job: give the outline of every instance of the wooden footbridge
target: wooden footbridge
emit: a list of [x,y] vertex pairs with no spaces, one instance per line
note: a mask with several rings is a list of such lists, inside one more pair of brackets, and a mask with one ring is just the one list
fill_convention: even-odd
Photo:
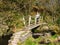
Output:
[[[24,42],[30,35],[31,37],[31,31],[29,30],[31,30],[38,27],[42,25],[45,25],[47,23],[40,23],[40,19],[38,24],[37,22],[37,18],[35,18],[35,23],[34,24],[30,24],[31,20],[31,17],[29,17],[29,25],[24,27],[21,31],[14,33],[10,40],[8,41],[8,45],[17,45],[19,41],[22,42]],[[24,18],[22,19],[25,21]],[[25,22],[23,23],[25,24]]]
[[17,45],[18,42],[21,41],[19,42],[24,42],[30,35],[31,37],[31,31],[29,31],[35,28],[40,26],[41,25],[45,25],[47,23],[42,23],[40,24],[32,25],[24,28],[20,31],[13,34],[13,35],[9,41],[8,40],[8,45]]

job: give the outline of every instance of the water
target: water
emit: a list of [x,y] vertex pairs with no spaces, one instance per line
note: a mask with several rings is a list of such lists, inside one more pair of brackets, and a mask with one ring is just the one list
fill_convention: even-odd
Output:
[[0,38],[0,45],[8,45],[8,41],[12,35],[11,33],[10,35],[2,36],[2,38]]

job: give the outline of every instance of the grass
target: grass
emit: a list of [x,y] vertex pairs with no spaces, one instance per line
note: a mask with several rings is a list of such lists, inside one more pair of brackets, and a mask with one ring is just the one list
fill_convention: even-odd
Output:
[[29,37],[24,43],[23,45],[36,45],[36,43],[35,43],[33,38],[31,37]]

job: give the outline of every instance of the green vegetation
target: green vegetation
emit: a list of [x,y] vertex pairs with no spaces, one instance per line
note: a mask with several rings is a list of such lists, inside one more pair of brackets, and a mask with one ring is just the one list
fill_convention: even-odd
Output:
[[[23,43],[22,44],[20,43],[17,45],[59,45],[60,43],[59,42],[53,43],[55,42],[51,42],[47,44],[40,44],[41,41],[44,40],[46,41],[48,39],[52,41],[55,41],[53,40],[57,38],[57,35],[55,35],[53,36],[46,38],[48,37],[40,37],[36,39],[32,38],[34,37],[30,37]],[[46,39],[43,39],[44,38]]]
[[60,27],[60,16],[57,21],[57,23]]
[[[58,19],[59,15],[60,14],[59,11],[60,11],[60,6],[59,7],[60,3],[59,3],[59,0],[53,0],[53,1],[51,0],[48,1],[48,0],[44,0],[43,2],[42,0],[0,0],[0,24],[1,24],[2,28],[0,27],[1,30],[0,30],[0,32],[2,32],[1,35],[5,35],[5,33],[12,31],[12,30],[16,30],[17,28],[20,28],[21,29],[24,25],[23,25],[22,17],[24,16],[26,18],[26,20],[28,20],[27,18],[28,18],[28,15],[34,15],[32,14],[35,11],[34,8],[37,8],[41,14],[41,16],[43,16],[43,21],[47,22],[46,22],[51,24],[52,23],[52,24],[58,24],[59,25],[60,24],[60,20]],[[8,30],[4,33],[2,30],[4,29],[4,30]],[[3,27],[2,25],[7,26],[7,27]],[[55,23],[57,21],[57,23]],[[2,28],[4,28],[2,29]],[[5,29],[5,28],[7,28]],[[16,28],[16,29],[15,29]],[[15,31],[14,32],[15,32]]]
[[[31,15],[32,17],[32,22],[30,23],[34,23],[35,22],[34,19],[36,18],[34,18],[36,14],[37,11],[38,11],[43,18],[43,19],[40,21],[45,22],[49,25],[47,25],[49,28],[49,30],[54,30],[52,31],[56,32],[57,35],[60,35],[60,0],[43,0],[45,1],[41,0],[0,0],[0,37],[7,35],[12,34],[15,32],[20,31],[20,28],[21,30],[24,26],[23,21],[22,17],[23,19],[23,15],[26,21],[26,25],[27,27],[28,20],[28,16]],[[29,38],[25,41],[23,45],[40,45],[38,44],[39,40],[43,37],[37,39],[33,39],[32,37],[30,38]],[[37,28],[35,32],[40,32],[46,29],[47,28],[43,29],[43,26],[41,26],[41,29],[39,26],[38,30]],[[52,36],[50,39],[52,40],[53,37],[53,39],[57,36]],[[55,45],[52,43],[50,44],[48,45]],[[57,43],[57,45],[58,45],[58,44]],[[37,10],[36,10],[36,9],[37,9]]]

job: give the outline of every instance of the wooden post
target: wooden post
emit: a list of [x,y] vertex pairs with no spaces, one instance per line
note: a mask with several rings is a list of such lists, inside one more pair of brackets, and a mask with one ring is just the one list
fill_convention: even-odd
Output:
[[39,13],[39,22],[40,24],[41,17]]
[[39,15],[38,11],[35,17],[35,24],[39,23],[40,19],[39,21],[40,17],[40,13]]
[[23,23],[25,27],[26,25],[26,24],[24,16],[23,17]]
[[31,16],[29,14],[29,27],[31,23]]
[[43,16],[41,16],[42,21],[41,19],[42,23],[43,21]]
[[35,23],[36,25],[36,20],[37,20],[35,16]]

